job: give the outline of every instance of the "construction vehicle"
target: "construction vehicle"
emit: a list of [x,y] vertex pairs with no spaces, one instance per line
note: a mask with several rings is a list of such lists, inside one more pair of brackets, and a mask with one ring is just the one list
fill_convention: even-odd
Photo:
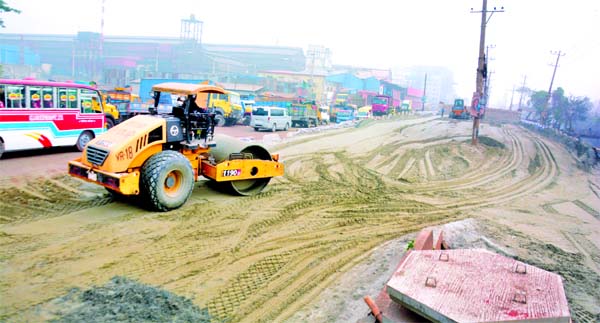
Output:
[[[272,177],[283,175],[284,167],[277,154],[271,154],[262,146],[248,144],[231,137],[214,135],[216,114],[197,106],[196,99],[199,94],[227,94],[225,90],[214,85],[177,83],[160,83],[152,87],[155,103],[148,114],[134,116],[110,129],[89,142],[80,157],[67,163],[69,175],[103,186],[113,194],[128,196],[139,196],[138,200],[153,210],[166,211],[181,207],[191,195],[195,182],[202,176],[206,177],[218,187],[239,195],[255,195],[263,190]],[[184,98],[182,106],[174,106],[171,113],[159,114],[157,108],[161,96],[171,94]]]
[[[201,107],[206,107],[213,110],[215,115],[216,126],[230,126],[235,125],[242,120],[244,113],[239,93],[229,91],[225,91],[225,93],[200,93],[196,98],[196,104]],[[203,82],[203,84],[208,84],[208,82]]]
[[116,106],[112,104],[107,103],[106,96],[102,95],[102,108],[99,103],[95,101],[92,102],[92,110],[96,112],[100,113],[104,112],[105,116],[105,129],[109,129],[113,127],[117,123],[120,118],[120,114]]
[[[230,126],[235,125],[242,120],[244,113],[241,102],[240,94],[230,91],[225,91],[225,93],[200,93],[196,99],[196,104],[200,107],[207,107],[214,110],[217,126]],[[142,79],[140,83],[140,88],[139,93],[143,102],[154,101],[150,96],[152,92],[152,86],[167,82],[173,82],[191,84],[195,84],[216,85],[213,81],[208,80],[188,79],[177,80],[173,79]],[[177,97],[172,98],[168,96],[162,96],[159,103],[159,112],[163,106],[172,106]]]
[[[143,108],[142,106],[140,97],[126,90],[122,87],[115,87],[114,89],[103,91],[101,91],[106,119],[106,128],[108,129],[121,122],[135,115],[140,114],[148,113],[148,110]],[[95,107],[94,110],[99,109],[99,107]]]
[[452,107],[449,113],[449,117],[455,119],[469,119],[470,115],[468,110],[464,103],[464,99],[455,99]]
[[412,111],[412,101],[410,100],[403,100],[401,104],[400,111],[401,114],[410,114]]

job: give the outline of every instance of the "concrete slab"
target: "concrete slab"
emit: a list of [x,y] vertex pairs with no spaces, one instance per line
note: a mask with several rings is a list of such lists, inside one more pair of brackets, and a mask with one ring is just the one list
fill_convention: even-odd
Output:
[[419,233],[416,238],[414,244],[414,250],[432,250],[433,248],[433,234],[432,230],[424,229],[419,232]]
[[448,249],[446,248],[445,247],[443,237],[443,231],[440,231],[434,247],[433,249],[437,250]]
[[[456,250],[415,250],[407,254],[387,284],[386,290],[392,300],[432,321],[439,322],[536,322],[570,323],[570,315],[561,276],[482,249]],[[384,303],[380,303],[378,298],[377,303],[382,308]]]

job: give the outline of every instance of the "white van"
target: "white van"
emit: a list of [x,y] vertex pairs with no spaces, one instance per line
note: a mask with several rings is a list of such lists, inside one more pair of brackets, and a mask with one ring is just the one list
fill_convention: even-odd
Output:
[[277,130],[282,130],[287,131],[291,124],[291,118],[288,113],[287,109],[278,107],[262,106],[253,106],[251,121],[250,126],[254,128],[255,131],[264,130],[269,130],[274,132]]

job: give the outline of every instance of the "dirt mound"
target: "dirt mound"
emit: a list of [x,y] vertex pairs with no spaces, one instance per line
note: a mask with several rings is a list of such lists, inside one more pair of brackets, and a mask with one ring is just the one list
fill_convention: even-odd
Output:
[[487,136],[481,136],[480,135],[479,140],[480,143],[490,147],[496,147],[504,149],[505,147],[505,145],[497,140]]
[[68,304],[73,309],[57,319],[51,320],[52,323],[103,322],[196,322],[200,323],[212,321],[206,309],[201,309],[196,306],[188,299],[154,287],[142,284],[136,281],[124,277],[114,276],[105,286],[95,287],[83,292],[76,290],[59,299],[58,303]]
[[[229,196],[210,189],[199,182],[189,201],[180,209],[164,213],[147,212],[129,203],[106,201],[103,187],[95,191],[63,179],[26,188],[28,195],[0,191],[0,207],[11,210],[0,223],[0,318],[13,322],[43,322],[38,306],[65,294],[67,286],[77,286],[83,289],[109,281],[114,276],[131,277],[188,298],[200,308],[207,308],[212,319],[233,322],[284,322],[300,310],[312,302],[317,295],[338,283],[341,275],[367,258],[375,247],[426,226],[437,225],[468,217],[487,218],[507,224],[520,224],[518,229],[539,236],[537,240],[558,239],[563,235],[548,229],[557,227],[578,241],[587,262],[593,265],[600,253],[587,245],[599,243],[596,215],[600,202],[590,191],[600,186],[592,177],[593,184],[579,174],[566,151],[516,126],[482,125],[481,134],[505,145],[503,150],[495,143],[472,146],[469,142],[471,131],[469,122],[452,123],[425,118],[410,120],[381,120],[358,128],[352,127],[296,137],[270,150],[281,155],[286,168],[285,176],[274,178],[262,194],[250,197]],[[568,298],[590,313],[599,312],[587,300],[596,294],[581,289]],[[579,251],[564,241],[556,241],[556,245],[571,253]],[[560,209],[567,196],[574,196],[568,210]],[[529,170],[530,161],[538,155],[536,165]],[[39,212],[27,210],[28,205],[38,206]],[[589,237],[590,241],[578,240],[580,236]],[[362,291],[352,296],[361,299]],[[95,203],[110,204],[92,207]]]

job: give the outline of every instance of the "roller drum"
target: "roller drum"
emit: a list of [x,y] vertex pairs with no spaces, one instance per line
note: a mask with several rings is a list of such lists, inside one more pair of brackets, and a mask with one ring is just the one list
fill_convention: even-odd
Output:
[[[233,153],[247,153],[252,154],[253,159],[272,160],[272,156],[266,148],[257,144],[251,144],[242,141],[236,138],[224,135],[215,135],[213,140],[217,143],[215,147],[211,149],[211,153],[217,163],[220,163],[229,159],[230,155]],[[257,179],[253,179],[215,183],[220,189],[233,193],[244,196],[256,195],[262,191],[270,181],[270,178],[261,178]]]

